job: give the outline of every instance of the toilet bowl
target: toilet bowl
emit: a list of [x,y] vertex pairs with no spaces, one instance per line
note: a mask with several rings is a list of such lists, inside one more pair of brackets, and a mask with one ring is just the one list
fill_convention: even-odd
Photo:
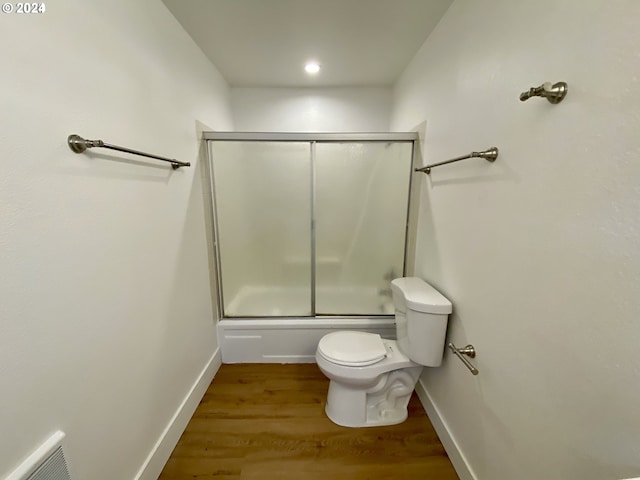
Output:
[[320,340],[316,353],[316,360],[320,369],[330,380],[325,413],[335,424],[350,427],[381,426],[402,423],[407,417],[407,405],[422,370],[424,366],[439,366],[442,360],[448,315],[452,310],[452,304],[431,286],[417,277],[398,278],[391,282],[395,311],[397,340],[384,339],[373,333],[346,331],[338,331],[327,334]]

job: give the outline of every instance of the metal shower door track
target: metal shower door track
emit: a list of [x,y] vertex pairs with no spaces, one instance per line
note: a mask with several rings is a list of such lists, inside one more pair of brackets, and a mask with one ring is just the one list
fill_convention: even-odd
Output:
[[203,132],[203,140],[228,141],[273,141],[314,142],[392,142],[405,141],[410,142],[418,140],[418,132],[372,133],[312,133],[248,132]]

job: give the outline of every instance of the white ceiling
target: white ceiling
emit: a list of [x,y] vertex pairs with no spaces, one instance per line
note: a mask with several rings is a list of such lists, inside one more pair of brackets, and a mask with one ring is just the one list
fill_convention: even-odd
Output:
[[[168,8],[232,86],[259,87],[364,86],[387,86],[392,85],[431,32],[453,0],[162,0]],[[322,66],[321,72],[312,78],[303,69],[305,62],[315,58]]]

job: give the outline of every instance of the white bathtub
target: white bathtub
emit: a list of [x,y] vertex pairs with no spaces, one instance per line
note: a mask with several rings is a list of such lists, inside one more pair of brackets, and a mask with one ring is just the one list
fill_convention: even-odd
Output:
[[[225,316],[230,317],[299,317],[311,315],[309,287],[287,287],[243,286],[227,305]],[[317,287],[316,292],[316,304],[319,315],[393,315],[393,304],[389,295],[383,295],[374,287]]]
[[355,330],[377,333],[386,338],[395,338],[395,325],[393,315],[393,306],[389,297],[382,295],[374,288],[357,287],[318,291],[318,299],[322,299],[322,303],[330,303],[334,312],[343,311],[358,317],[351,317],[347,315],[306,317],[302,313],[310,313],[308,289],[276,287],[244,286],[228,304],[226,315],[236,317],[221,320],[217,327],[223,363],[310,363],[315,361],[315,351],[320,338],[327,333],[337,330]]

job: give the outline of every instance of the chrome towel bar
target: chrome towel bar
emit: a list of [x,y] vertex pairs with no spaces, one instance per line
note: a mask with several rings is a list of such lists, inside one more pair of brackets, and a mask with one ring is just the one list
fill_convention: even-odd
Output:
[[67,142],[71,150],[76,153],[82,153],[87,149],[96,147],[109,149],[137,155],[155,159],[171,163],[172,168],[175,169],[185,166],[190,166],[190,162],[182,162],[177,160],[159,156],[127,148],[106,143],[101,140],[87,140],[75,134],[72,134],[68,136]]
[[465,355],[471,358],[475,358],[476,352],[474,346],[470,344],[463,348],[458,349],[452,342],[448,343],[448,347],[465,365],[469,369],[473,375],[478,375],[479,371],[470,363],[468,359],[462,355]]
[[493,162],[497,159],[498,155],[498,147],[493,147],[487,150],[478,152],[471,152],[470,154],[457,157],[453,159],[429,165],[419,168],[414,169],[415,172],[423,172],[428,175],[430,174],[432,168],[438,166],[447,164],[471,158],[483,158],[489,162]]

